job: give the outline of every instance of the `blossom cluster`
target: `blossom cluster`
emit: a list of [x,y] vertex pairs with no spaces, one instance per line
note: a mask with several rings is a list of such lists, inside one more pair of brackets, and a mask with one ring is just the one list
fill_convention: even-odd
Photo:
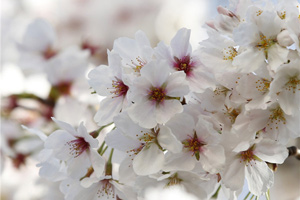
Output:
[[[43,142],[43,149],[39,155],[40,176],[55,182],[60,182],[60,188],[66,200],[103,199],[144,199],[148,188],[156,188],[167,189],[179,186],[199,199],[210,199],[217,194],[218,198],[237,199],[242,191],[245,179],[248,184],[250,193],[258,197],[264,195],[269,199],[269,189],[274,185],[274,171],[272,167],[283,163],[288,156],[287,144],[289,140],[300,137],[300,17],[299,4],[296,0],[280,1],[276,5],[269,1],[244,1],[232,0],[228,8],[218,7],[218,17],[205,25],[209,38],[199,43],[198,49],[193,49],[190,40],[191,30],[184,28],[179,30],[168,45],[161,41],[153,48],[144,32],[137,31],[134,39],[122,37],[114,41],[113,49],[107,51],[109,65],[101,65],[88,72],[88,83],[93,91],[91,96],[99,96],[103,98],[94,119],[98,126],[97,131],[88,132],[83,122],[78,126],[52,118],[59,128],[49,135],[35,129],[24,127],[28,131],[38,135]],[[43,25],[40,32],[35,33],[45,35],[44,43],[34,43],[34,34],[27,32],[28,36],[20,46],[25,53],[23,63],[26,69],[37,64],[29,61],[35,61],[47,71],[48,78],[58,93],[70,93],[71,83],[84,73],[87,67],[88,52],[74,48],[57,55],[50,47],[54,37],[41,21],[35,21]],[[55,91],[51,99],[55,102]]]

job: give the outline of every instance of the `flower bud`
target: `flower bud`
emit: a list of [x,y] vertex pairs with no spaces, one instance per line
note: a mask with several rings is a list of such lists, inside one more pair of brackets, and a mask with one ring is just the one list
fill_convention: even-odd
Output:
[[221,6],[218,6],[217,9],[218,13],[224,15],[228,16],[232,18],[232,17],[236,17],[237,19],[237,16],[232,12],[225,8]]
[[277,40],[279,44],[279,45],[287,47],[288,46],[292,45],[294,42],[290,36],[288,31],[286,30],[284,30],[280,32],[277,36]]

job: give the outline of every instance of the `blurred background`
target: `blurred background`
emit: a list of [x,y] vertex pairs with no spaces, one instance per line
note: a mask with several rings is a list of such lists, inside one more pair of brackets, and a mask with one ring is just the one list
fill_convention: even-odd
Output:
[[[154,47],[160,40],[168,44],[179,28],[185,27],[192,30],[191,41],[192,45],[195,49],[199,42],[207,38],[207,34],[203,26],[207,20],[213,19],[217,14],[216,6],[221,5],[229,5],[227,0],[106,0],[1,0],[1,70],[0,74],[1,106],[1,200],[8,200],[50,200],[63,199],[57,184],[49,182],[39,177],[36,158],[43,144],[38,138],[20,128],[20,123],[46,132],[54,128],[49,123],[49,115],[76,125],[81,120],[86,120],[87,127],[90,131],[95,130],[96,125],[91,122],[95,111],[92,107],[98,104],[99,98],[90,95],[90,91],[84,80],[78,80],[77,86],[72,89],[73,98],[60,97],[55,100],[55,108],[42,101],[47,98],[54,87],[48,82],[45,73],[27,73],[22,66],[22,53],[19,46],[22,42],[27,26],[38,18],[48,21],[56,34],[53,49],[63,49],[75,45],[90,52],[88,69],[96,66],[107,63],[106,49],[112,49],[113,41],[119,37],[127,37],[134,38],[135,31],[140,30],[145,32]],[[271,200],[300,200],[300,162],[293,158],[288,158],[284,165],[279,166],[275,178],[275,185],[271,190]],[[170,197],[152,192],[150,199],[172,199],[180,194],[175,193]],[[295,145],[297,141],[292,141],[290,145]],[[78,118],[74,117],[74,109]],[[187,195],[184,199],[188,199]]]

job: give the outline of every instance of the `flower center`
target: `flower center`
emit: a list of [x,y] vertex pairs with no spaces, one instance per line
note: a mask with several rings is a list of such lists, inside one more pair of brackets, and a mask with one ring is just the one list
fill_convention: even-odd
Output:
[[197,136],[196,131],[194,131],[194,135],[192,136],[188,135],[188,139],[187,139],[183,141],[182,142],[182,143],[187,150],[193,153],[192,154],[192,155],[196,155],[195,156],[198,161],[200,159],[200,155],[201,147],[206,144],[200,140]]
[[[156,143],[159,147],[160,148],[162,149],[158,143],[157,138],[158,133],[159,135],[160,128],[153,128],[149,133],[147,132],[141,131],[142,135],[141,136],[137,134],[136,136],[140,142],[140,146],[134,149],[132,149],[128,151],[125,151],[130,155],[128,156],[136,155],[145,147],[147,148],[148,145],[152,143]],[[132,153],[131,155],[129,154]]]
[[261,92],[267,92],[270,86],[271,81],[270,81],[266,79],[259,79],[261,80],[257,80],[255,83],[257,84],[256,89]]
[[241,112],[240,109],[236,108],[229,108],[228,106],[224,105],[226,109],[225,113],[223,114],[226,115],[227,115],[232,124],[234,124],[237,117],[240,113]]
[[166,96],[166,92],[164,88],[160,87],[155,87],[151,88],[148,94],[149,94],[149,98],[151,101],[155,101],[158,104],[162,102],[164,101],[162,100],[164,100]]
[[262,10],[259,10],[256,12],[256,16],[260,16],[263,12]]
[[293,91],[294,94],[298,89],[299,92],[300,88],[300,81],[297,77],[293,77],[289,79],[289,81],[284,85],[286,86],[285,89],[289,91]]
[[257,47],[259,51],[263,50],[265,54],[266,59],[268,59],[268,48],[272,46],[272,45],[276,43],[276,40],[271,38],[266,38],[266,36],[264,36],[261,32],[260,34],[260,40],[257,44],[256,47]]
[[278,13],[280,12],[277,13],[279,17],[283,20],[286,18],[286,11],[281,11],[283,12]]
[[110,179],[105,179],[100,181],[101,185],[102,186],[98,189],[97,194],[99,199],[100,198],[105,196],[108,198],[106,199],[110,199],[109,197],[115,198],[115,194],[114,187],[110,182]]
[[128,86],[124,84],[122,80],[121,80],[116,77],[114,78],[117,80],[112,80],[112,83],[113,91],[110,92],[115,95],[115,97],[125,96],[126,95],[129,88]]
[[[279,105],[277,108],[271,110],[270,109],[271,113],[269,117],[269,120],[267,124],[267,126],[270,126],[270,124],[274,124],[276,129],[278,129],[278,124],[282,122],[284,124],[286,124],[286,121],[283,110],[282,110]],[[271,127],[270,129],[272,130],[273,128]]]
[[138,56],[135,60],[137,61],[131,60],[132,67],[131,65],[132,68],[133,66],[134,71],[139,73],[141,69],[146,63],[146,61],[145,61],[140,57]]
[[166,184],[166,188],[167,187],[180,184],[180,181],[181,183],[182,179],[178,178],[178,174],[176,172],[174,175],[168,178],[169,182]]
[[134,149],[132,149],[125,152],[129,154],[129,156],[136,155],[144,148],[146,144],[145,143],[141,143],[140,146]]
[[143,134],[140,138],[139,136],[139,141],[144,142],[147,144],[151,142],[154,142],[156,140],[156,136],[155,136],[151,133],[144,132],[144,134],[143,131],[141,131]]
[[60,82],[60,83],[54,86],[53,85],[53,89],[54,89],[60,94],[65,95],[69,95],[71,94],[72,82]]
[[230,46],[231,47],[224,48],[223,53],[223,60],[230,60],[232,61],[237,54],[238,53],[236,49],[234,47]]
[[42,53],[43,57],[47,60],[55,56],[56,55],[56,51],[55,51],[50,47],[49,47],[43,52]]
[[81,45],[81,48],[84,50],[89,50],[91,54],[91,55],[95,55],[99,48],[98,46],[94,45],[93,45],[89,42],[88,41],[84,41]]
[[186,74],[186,76],[190,76],[193,68],[194,66],[193,67],[193,62],[191,62],[190,56],[185,56],[181,59],[180,59],[176,57],[174,57],[175,63],[174,62],[173,67],[178,71],[184,71]]
[[76,158],[77,157],[83,153],[84,151],[88,149],[90,145],[89,144],[89,143],[85,141],[83,137],[77,137],[77,139],[67,142],[67,143],[65,144],[69,146],[70,154]]
[[239,155],[241,160],[240,161],[241,163],[242,161],[247,164],[251,161],[253,160],[257,160],[258,159],[254,154],[253,149],[254,151],[254,144],[253,146],[248,149],[248,150],[240,152]]
[[226,96],[227,92],[231,91],[227,88],[223,86],[219,85],[219,87],[218,85],[214,91],[214,95],[219,96],[217,95],[222,95]]

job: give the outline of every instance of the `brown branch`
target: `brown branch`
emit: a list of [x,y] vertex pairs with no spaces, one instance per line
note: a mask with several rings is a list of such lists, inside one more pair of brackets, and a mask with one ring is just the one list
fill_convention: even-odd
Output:
[[300,149],[299,149],[295,146],[290,146],[292,147],[288,147],[289,155],[290,156],[295,156],[296,159],[300,160]]

